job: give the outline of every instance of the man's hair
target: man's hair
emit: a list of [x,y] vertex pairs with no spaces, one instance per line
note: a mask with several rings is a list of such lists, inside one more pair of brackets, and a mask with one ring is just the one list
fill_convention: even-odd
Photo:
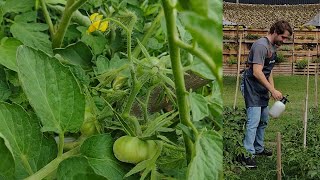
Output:
[[292,29],[290,25],[287,21],[283,20],[282,20],[275,22],[271,27],[269,31],[271,35],[272,34],[274,33],[281,34],[285,34],[283,33],[287,30],[290,34],[291,37],[292,33]]

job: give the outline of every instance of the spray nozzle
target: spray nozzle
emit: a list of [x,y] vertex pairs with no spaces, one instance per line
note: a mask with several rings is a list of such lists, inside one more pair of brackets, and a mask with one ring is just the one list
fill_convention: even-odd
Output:
[[286,98],[290,95],[287,95],[283,97],[280,101],[284,104],[285,104],[290,101]]

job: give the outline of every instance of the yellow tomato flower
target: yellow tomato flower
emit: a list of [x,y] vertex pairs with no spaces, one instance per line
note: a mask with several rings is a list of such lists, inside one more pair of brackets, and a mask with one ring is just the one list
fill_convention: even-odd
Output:
[[90,18],[91,22],[94,22],[102,19],[103,17],[103,15],[99,15],[98,13],[95,13],[91,15]]
[[99,30],[103,32],[105,32],[108,27],[108,21],[105,21],[101,22],[101,23],[99,27]]
[[99,15],[98,13],[95,13],[93,14],[89,17],[91,22],[91,24],[88,29],[87,32],[88,34],[93,32],[97,30],[102,31],[100,32],[105,32],[108,27],[108,21],[102,21],[101,23],[101,21],[103,17],[103,15]]

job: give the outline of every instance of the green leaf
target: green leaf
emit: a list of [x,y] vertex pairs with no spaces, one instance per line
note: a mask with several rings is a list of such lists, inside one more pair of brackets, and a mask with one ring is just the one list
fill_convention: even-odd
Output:
[[35,11],[28,11],[30,12],[26,12],[19,15],[15,16],[14,21],[17,22],[25,23],[28,22],[33,22],[35,23],[37,19],[37,12]]
[[18,0],[6,0],[6,2],[3,7],[4,11],[4,13],[13,12],[15,13],[24,12],[31,10],[34,6],[34,0],[22,0],[24,1]]
[[154,50],[158,50],[162,48],[163,46],[163,44],[162,43],[158,43],[160,42],[155,38],[151,37],[151,39],[150,37],[147,43],[147,47]]
[[61,4],[65,5],[66,4],[66,0],[44,0],[47,2],[45,3],[52,4]]
[[223,1],[219,0],[208,0],[208,17],[218,23],[221,22],[222,25],[223,8]]
[[14,175],[15,167],[15,163],[12,152],[9,149],[6,145],[4,139],[0,137],[0,152],[1,156],[0,167],[0,174],[4,176],[12,176]]
[[223,161],[222,142],[222,138],[220,134],[212,130],[208,130],[210,131],[205,131],[200,134],[197,139],[195,143],[195,150],[196,154],[189,165],[187,176],[190,180],[196,179],[207,180],[211,180],[216,179],[214,180],[222,179],[223,171],[222,173],[223,167]]
[[1,64],[9,69],[14,70],[12,71],[17,71],[16,55],[16,51],[18,46],[22,43],[14,38],[8,38],[6,37],[1,40],[0,51],[0,64]]
[[179,5],[185,10],[193,11],[194,12],[202,16],[203,16],[207,17],[208,13],[208,0],[200,0],[202,1],[196,0],[179,0]]
[[96,174],[90,166],[87,159],[85,157],[79,156],[81,157],[72,157],[65,160],[60,163],[57,172],[57,179],[60,180],[105,180],[105,178]]
[[8,85],[5,81],[0,80],[0,101],[5,101],[10,97],[11,93],[11,91]]
[[223,111],[223,102],[221,93],[219,85],[215,80],[212,84],[212,87],[211,94],[208,96],[206,98],[209,103],[208,105],[209,109],[209,111],[213,117],[220,117],[222,115]]
[[195,139],[192,129],[187,126],[181,123],[180,122],[177,126],[182,132],[183,130],[183,134],[184,132],[188,137],[189,138],[193,141],[195,141]]
[[194,121],[198,121],[209,115],[208,104],[207,100],[201,95],[193,92],[189,94],[189,98],[192,114],[192,120]]
[[192,72],[193,72],[197,75],[205,79],[215,80],[216,78],[212,73],[208,66],[202,62],[202,61],[198,59],[200,58],[195,57],[193,62],[191,63],[193,63],[191,67]]
[[49,27],[45,24],[35,23],[15,22],[10,28],[10,30],[14,37],[19,40],[25,45],[33,48],[41,50],[49,54],[53,54],[51,41],[49,41],[49,35],[46,33],[40,32],[42,31],[46,31]]
[[123,179],[125,173],[121,167],[119,161],[114,157],[113,152],[113,142],[114,144],[112,137],[108,134],[103,134],[99,135],[93,136],[89,138],[82,144],[80,152],[88,159],[88,162],[91,167],[94,171],[95,173],[108,179],[113,180]]
[[37,118],[32,118],[25,112],[23,108],[17,105],[11,105],[7,103],[0,103],[0,136],[6,140],[6,145],[11,149],[14,156],[15,162],[15,177],[18,179],[22,179],[28,176],[32,173],[37,171],[47,164],[55,158],[57,153],[57,147],[55,142],[53,138],[48,138],[44,137],[40,130],[39,122],[38,122]]
[[146,126],[147,127],[145,131],[143,131],[142,137],[148,137],[152,135],[162,127],[167,124],[174,118],[178,115],[178,112],[174,113],[173,112],[175,111],[170,111],[172,112],[168,112],[159,116],[155,119],[148,122]]
[[65,48],[54,49],[54,53],[60,54],[62,57],[70,63],[75,65],[79,65],[86,69],[90,68],[91,66],[92,54],[90,49],[83,42],[79,41],[79,42],[70,45]]
[[71,72],[70,72],[69,68],[65,67],[56,59],[44,53],[25,46],[20,46],[17,51],[18,74],[24,90],[29,100],[36,113],[41,120],[43,126],[42,131],[53,131],[57,133],[72,132],[78,132],[84,120],[85,98],[83,94],[81,93],[80,88]]
[[103,34],[99,33],[93,33],[88,35],[86,32],[87,29],[83,27],[78,27],[80,28],[76,28],[81,32],[82,32],[82,36],[81,41],[82,41],[90,47],[92,48],[92,51],[94,55],[98,55],[102,53],[106,47],[105,46],[107,45],[107,41]]
[[[181,19],[186,28],[191,34],[195,40],[199,43],[200,47],[204,49],[204,50],[216,65],[215,70],[219,75],[221,78],[222,76],[222,22],[222,18],[209,19],[198,15],[198,14],[191,12],[183,12],[181,15]],[[221,10],[216,12],[217,17],[221,17],[222,16],[218,13],[222,13],[222,7],[221,5]]]
[[[3,20],[3,14],[4,16],[2,5],[0,1],[0,24],[2,24]],[[0,37],[1,39],[1,34]],[[1,33],[2,33],[2,32],[1,31]]]

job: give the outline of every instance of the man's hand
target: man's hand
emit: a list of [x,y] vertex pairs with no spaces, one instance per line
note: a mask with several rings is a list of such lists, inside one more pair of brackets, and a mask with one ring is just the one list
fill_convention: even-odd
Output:
[[282,93],[279,91],[275,89],[272,91],[271,92],[272,97],[276,100],[281,100],[283,97]]

